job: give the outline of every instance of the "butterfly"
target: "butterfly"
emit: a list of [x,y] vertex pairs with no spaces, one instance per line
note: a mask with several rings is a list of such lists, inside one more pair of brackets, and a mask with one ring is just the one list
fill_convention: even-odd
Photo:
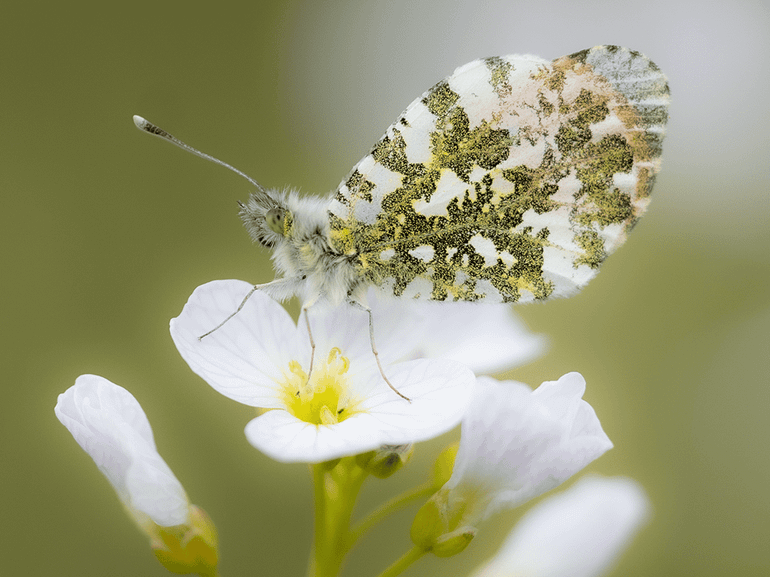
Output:
[[136,126],[246,177],[255,188],[247,202],[240,205],[240,216],[253,241],[271,250],[277,279],[252,288],[262,290],[279,301],[298,294],[305,310],[322,297],[334,304],[348,302],[369,312],[371,341],[375,354],[373,325],[365,294],[372,287],[397,297],[440,301],[529,302],[574,295],[595,276],[606,257],[619,247],[648,206],[655,177],[659,171],[670,97],[667,81],[660,69],[641,53],[617,46],[598,46],[550,61],[527,54],[479,59],[466,64],[413,101],[328,198],[302,197],[297,193],[267,189],[234,167],[192,148],[139,116],[134,117]]

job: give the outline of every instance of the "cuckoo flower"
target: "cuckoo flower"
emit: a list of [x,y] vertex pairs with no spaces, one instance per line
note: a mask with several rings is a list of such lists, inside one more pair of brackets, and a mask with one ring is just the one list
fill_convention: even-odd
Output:
[[412,528],[412,537],[416,545],[439,555],[451,555],[460,551],[474,536],[478,526],[483,520],[501,509],[515,507],[557,486],[612,447],[593,410],[582,398],[586,383],[579,373],[569,373],[556,381],[543,383],[535,392],[520,383],[495,381],[485,377],[479,378],[473,400],[462,422],[461,440],[451,477],[418,513]]
[[[367,313],[349,305],[332,308],[318,302],[295,324],[281,305],[259,291],[253,294],[239,313],[210,335],[200,338],[236,310],[251,286],[241,281],[216,281],[197,288],[179,316],[171,322],[171,336],[188,365],[217,391],[234,400],[260,409],[259,415],[246,425],[246,437],[255,447],[279,461],[320,462],[372,450],[384,445],[400,445],[435,437],[458,424],[470,400],[475,379],[469,369],[455,361],[443,359],[421,359],[392,363],[391,359],[407,358],[418,345],[419,331],[410,334],[408,322],[386,304],[373,309],[378,351],[386,378],[408,401],[391,390],[377,365],[371,346]],[[311,326],[315,350],[311,346],[307,323]]]

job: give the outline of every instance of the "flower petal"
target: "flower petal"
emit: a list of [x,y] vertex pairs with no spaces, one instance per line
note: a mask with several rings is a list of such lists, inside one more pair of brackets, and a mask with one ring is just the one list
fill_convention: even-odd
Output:
[[[369,331],[369,316],[366,311],[346,303],[336,306],[331,306],[325,301],[321,301],[301,313],[297,325],[303,334],[301,338],[308,339],[305,316],[309,319],[313,336],[318,352],[327,351],[333,347],[339,348],[347,358],[356,358],[373,359],[372,349]],[[415,336],[409,332],[410,323],[403,320],[392,322],[393,317],[400,318],[398,305],[393,299],[382,302],[376,300],[371,304],[377,349],[382,363],[386,365],[401,360],[403,350],[411,350],[418,344]]]
[[446,358],[462,362],[477,374],[490,374],[504,371],[524,364],[543,354],[547,346],[546,336],[530,333],[522,321],[509,309],[498,304],[487,304],[460,302],[444,303],[423,302],[418,305],[425,337],[422,341],[422,346],[417,355],[433,358]]
[[221,394],[246,405],[270,408],[283,406],[277,396],[275,381],[281,378],[282,371],[292,359],[310,360],[309,341],[303,326],[304,338],[299,338],[297,326],[282,306],[264,293],[256,291],[246,302],[241,311],[212,333],[202,339],[198,338],[218,325],[239,307],[252,286],[242,281],[227,280],[211,282],[198,287],[193,293],[179,316],[170,322],[171,335],[181,355],[195,373],[199,375]]
[[473,577],[508,577],[512,575],[525,575],[529,577],[597,577],[608,571],[649,516],[649,502],[642,488],[633,480],[620,477],[611,478],[585,477],[563,492],[547,499],[526,513],[505,541],[497,554],[490,562],[475,573]]
[[475,378],[469,369],[457,363],[438,360],[419,360],[390,366],[388,376],[392,383],[412,401],[407,402],[393,393],[378,374],[376,378],[376,392],[361,403],[360,412],[335,425],[314,425],[301,421],[284,410],[271,410],[248,423],[245,432],[248,439],[254,446],[274,459],[285,462],[320,462],[373,450],[385,444],[398,445],[432,438],[456,426],[460,421],[469,402]]
[[187,523],[189,504],[183,488],[170,469],[157,452],[149,422],[136,399],[126,390],[101,377],[93,375],[81,375],[75,384],[58,397],[55,413],[79,444],[91,457],[113,486],[118,496],[140,525],[146,529],[148,519],[160,526],[173,526]]
[[[395,298],[375,289],[370,289],[365,298],[372,311],[376,342],[383,363],[419,358],[445,358],[461,362],[478,374],[500,372],[526,363],[543,353],[547,345],[547,340],[544,336],[530,333],[521,320],[508,308],[499,305],[462,302],[434,302]],[[369,322],[364,311],[350,306],[349,310],[362,322]]]

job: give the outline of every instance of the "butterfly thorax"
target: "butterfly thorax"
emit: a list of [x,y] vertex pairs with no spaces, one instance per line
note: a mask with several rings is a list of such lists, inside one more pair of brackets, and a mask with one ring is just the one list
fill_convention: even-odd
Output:
[[[267,195],[258,190],[241,209],[241,217],[252,239],[262,245],[273,250],[272,259],[280,281],[264,288],[272,297],[281,300],[297,295],[308,303],[322,296],[335,305],[347,300],[362,282],[360,275],[356,273],[355,255],[347,254],[329,245],[329,219],[326,206],[329,201],[313,197],[301,197],[294,191],[267,191]],[[281,215],[279,220],[270,222],[270,213]]]

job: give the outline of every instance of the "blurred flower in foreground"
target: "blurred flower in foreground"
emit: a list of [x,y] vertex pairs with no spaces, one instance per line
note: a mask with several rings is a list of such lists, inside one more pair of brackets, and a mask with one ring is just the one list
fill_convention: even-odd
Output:
[[585,389],[585,381],[579,373],[568,373],[557,381],[545,382],[534,392],[521,383],[496,381],[486,377],[479,378],[472,403],[463,419],[460,444],[450,479],[419,511],[412,526],[412,539],[417,546],[441,556],[449,556],[460,552],[470,542],[482,521],[502,509],[516,507],[554,488],[612,447],[591,406],[581,399]]
[[649,503],[643,489],[633,480],[621,477],[611,478],[587,477],[580,480],[569,489],[544,501],[526,513],[491,560],[475,572],[473,577],[599,577],[611,568],[649,516]]
[[154,554],[167,569],[176,573],[198,573],[204,575],[215,575],[217,560],[217,537],[214,525],[203,511],[189,502],[182,486],[157,451],[150,425],[140,405],[128,391],[101,377],[93,375],[81,375],[73,386],[59,396],[55,411],[56,415],[111,483],[126,510],[144,533],[148,535]]
[[367,313],[348,305],[331,309],[320,303],[311,308],[309,318],[316,347],[311,359],[311,349],[304,312],[297,326],[282,306],[263,293],[255,292],[237,315],[204,339],[198,337],[214,328],[237,308],[252,286],[242,281],[215,281],[197,288],[177,319],[171,321],[171,335],[178,349],[191,368],[221,394],[242,403],[266,410],[246,426],[245,434],[252,445],[278,461],[317,463],[377,449],[383,445],[402,445],[434,437],[458,425],[469,402],[475,379],[471,370],[455,361],[442,359],[387,362],[408,357],[419,346],[420,331],[410,330],[409,318],[381,308],[374,310],[377,346],[387,378],[411,403],[397,396],[384,381],[371,350]]

